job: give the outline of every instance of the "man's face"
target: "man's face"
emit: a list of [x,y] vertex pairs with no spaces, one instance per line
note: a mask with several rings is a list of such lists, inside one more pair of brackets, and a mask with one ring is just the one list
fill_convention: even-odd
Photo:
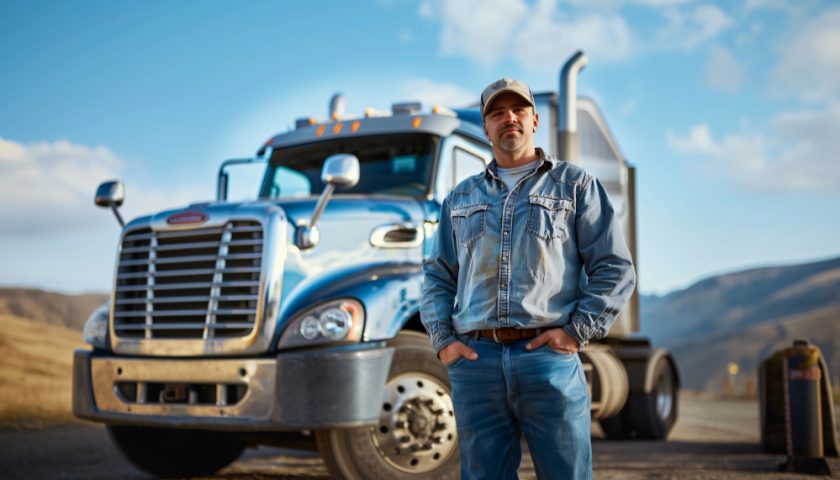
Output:
[[486,136],[493,144],[495,148],[510,152],[520,151],[524,148],[533,148],[533,136],[536,131],[538,123],[538,116],[528,102],[520,96],[514,93],[507,92],[500,95],[492,102],[487,114],[484,118],[484,128]]

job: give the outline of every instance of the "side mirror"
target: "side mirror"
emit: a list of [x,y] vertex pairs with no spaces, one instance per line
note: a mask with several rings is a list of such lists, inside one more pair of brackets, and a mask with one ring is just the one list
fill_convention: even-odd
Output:
[[114,180],[112,181],[103,182],[97,189],[95,197],[95,204],[101,207],[110,208],[112,205],[117,206],[121,206],[124,200],[124,184],[119,180]]
[[121,226],[124,227],[125,223],[118,210],[117,207],[121,206],[124,200],[124,186],[121,180],[104,181],[97,189],[94,200],[96,205],[105,208],[111,208]]
[[360,168],[358,159],[354,155],[346,154],[336,154],[327,158],[322,171],[321,178],[324,183],[338,187],[350,188],[354,186],[358,183],[360,175]]
[[313,248],[319,242],[320,236],[316,224],[326,205],[329,201],[336,187],[350,188],[358,183],[360,175],[360,169],[358,157],[348,154],[336,154],[327,158],[322,171],[321,179],[326,185],[319,198],[312,215],[311,219],[308,224],[299,227],[296,239],[296,245],[301,249]]

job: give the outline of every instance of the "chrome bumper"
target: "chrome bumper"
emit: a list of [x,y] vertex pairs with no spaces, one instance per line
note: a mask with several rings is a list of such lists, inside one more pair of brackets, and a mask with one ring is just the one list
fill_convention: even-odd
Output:
[[[119,357],[78,350],[74,353],[73,392],[73,410],[76,417],[104,423],[183,428],[247,431],[320,429],[358,426],[378,422],[382,395],[393,353],[393,348],[378,346],[374,348],[350,350],[336,349],[283,353],[271,358],[213,358],[191,359]],[[159,400],[147,390],[162,386],[200,385],[200,391],[209,392],[210,402],[197,400],[194,390],[186,398],[172,399],[161,393]],[[232,401],[227,393],[230,388],[243,393]],[[132,385],[132,395],[126,395],[125,385]]]

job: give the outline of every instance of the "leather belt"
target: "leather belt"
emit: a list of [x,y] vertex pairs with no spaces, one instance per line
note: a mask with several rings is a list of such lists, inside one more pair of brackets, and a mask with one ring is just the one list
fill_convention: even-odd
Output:
[[522,329],[511,327],[505,327],[504,328],[477,330],[474,332],[477,337],[491,338],[497,343],[510,343],[525,339],[529,339],[537,337],[540,333],[540,329]]

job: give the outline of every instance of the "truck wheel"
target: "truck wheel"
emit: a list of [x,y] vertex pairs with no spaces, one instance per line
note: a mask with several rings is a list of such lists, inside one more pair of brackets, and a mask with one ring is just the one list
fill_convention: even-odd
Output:
[[459,457],[454,413],[450,395],[451,389],[446,369],[440,363],[426,335],[411,331],[404,331],[388,344],[396,349],[384,390],[379,422],[374,426],[316,432],[317,445],[332,477],[351,479],[456,479],[459,468]]
[[652,387],[650,392],[642,394],[630,394],[624,408],[615,416],[602,419],[599,422],[607,437],[613,439],[625,439],[630,438],[662,440],[667,437],[676,422],[678,407],[678,384],[675,371],[666,357],[662,356],[656,358],[656,364],[653,370]]
[[608,439],[620,440],[632,438],[634,434],[634,429],[628,416],[626,413],[630,410],[626,406],[619,413],[613,416],[600,419],[599,422],[601,428]]
[[138,468],[158,477],[186,477],[211,475],[236,460],[245,448],[237,435],[223,432],[154,428],[131,426],[107,426],[109,433],[114,443],[125,457]]
[[649,393],[637,396],[631,395],[629,399],[631,410],[631,414],[638,438],[662,440],[666,438],[672,429],[677,419],[678,397],[678,392],[676,375],[669,360],[664,357],[659,357],[653,372],[653,387]]

